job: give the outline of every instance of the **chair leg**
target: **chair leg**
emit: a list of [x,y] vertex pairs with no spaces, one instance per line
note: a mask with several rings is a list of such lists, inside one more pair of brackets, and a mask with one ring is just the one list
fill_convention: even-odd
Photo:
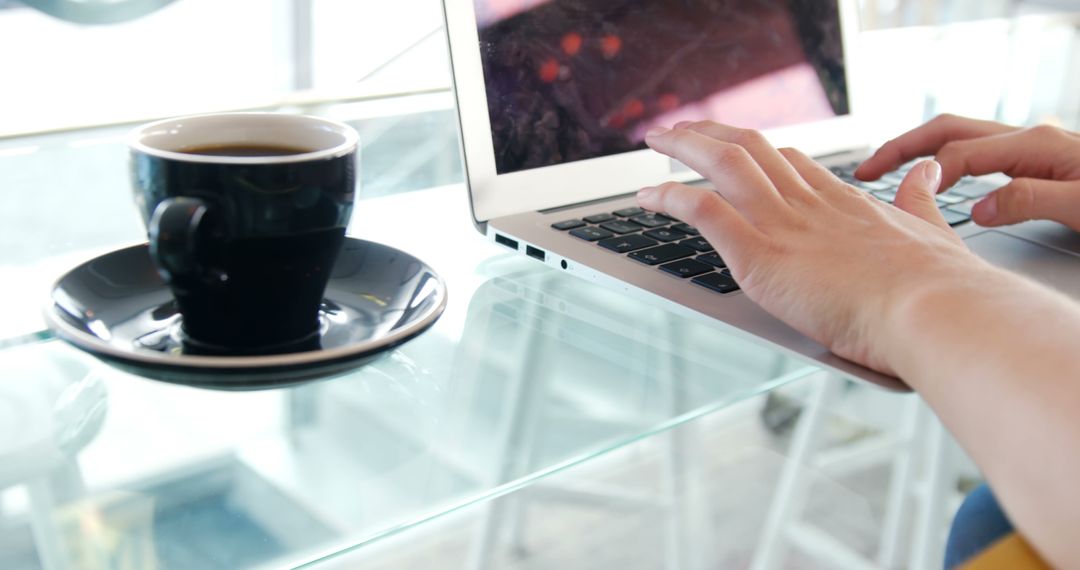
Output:
[[912,456],[912,450],[922,431],[921,427],[926,421],[921,421],[923,405],[917,396],[911,396],[906,403],[901,426],[898,434],[900,451],[893,463],[877,562],[883,568],[901,568],[905,562],[909,540],[909,528],[911,516],[912,492],[916,485],[916,469],[917,463]]
[[61,530],[53,516],[53,508],[55,504],[48,479],[40,478],[27,483],[27,488],[30,501],[30,516],[31,528],[37,554],[43,570],[65,570],[71,567],[68,558]]
[[[521,476],[531,463],[536,434],[536,426],[542,406],[546,379],[538,376],[537,371],[543,369],[536,362],[546,357],[549,344],[546,340],[543,320],[531,312],[523,316],[523,322],[533,318],[535,324],[521,340],[525,356],[507,376],[514,389],[509,405],[511,409],[506,415],[506,424],[500,428],[503,434],[501,463],[493,474],[494,484],[501,484]],[[488,502],[481,517],[479,535],[471,545],[466,567],[475,570],[491,569],[501,539],[509,534],[515,555],[525,555],[524,533],[525,502],[524,489]]]
[[801,515],[809,485],[806,479],[806,466],[825,441],[825,421],[828,411],[839,396],[843,381],[822,372],[815,380],[814,390],[797,426],[789,449],[788,458],[780,478],[751,566],[752,570],[771,570],[780,566],[787,553],[786,530],[789,524],[796,522]]
[[[664,532],[664,568],[668,570],[686,570],[688,522],[686,518],[687,512],[686,442],[684,436],[684,430],[680,427],[663,435],[662,441],[665,448],[662,477],[663,490],[668,506],[664,514],[665,525]],[[653,377],[666,384],[663,394],[665,398],[669,416],[674,417],[685,411],[686,405],[682,382],[685,378],[685,368],[677,353],[671,352],[667,359],[656,363],[658,370],[654,370]],[[683,346],[683,332],[668,315],[666,331],[674,346]]]
[[955,448],[952,446],[950,436],[934,415],[926,407],[927,434],[925,482],[922,488],[920,506],[916,523],[916,531],[909,568],[916,570],[941,567],[944,559],[944,526],[946,522],[946,512],[949,507],[948,495],[955,481]]

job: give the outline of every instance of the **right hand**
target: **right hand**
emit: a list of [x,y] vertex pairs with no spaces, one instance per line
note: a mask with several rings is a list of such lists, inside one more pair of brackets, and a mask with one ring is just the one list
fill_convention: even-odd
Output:
[[973,207],[972,216],[977,224],[990,227],[1013,224],[1033,219],[1054,220],[1080,232],[1080,134],[1045,125],[1023,129],[989,121],[983,121],[946,114],[885,143],[855,171],[855,176],[863,180],[874,180],[914,158],[933,155],[942,166],[942,181],[939,192],[946,190],[964,175],[978,175],[1001,172],[1014,178],[1010,183],[983,198]]
[[707,121],[677,124],[675,129],[651,128],[645,142],[652,148],[689,166],[709,180],[716,191],[670,182],[638,193],[639,205],[650,210],[667,213],[695,227],[725,261],[744,293],[762,308],[840,356],[893,376],[902,374],[909,340],[894,335],[914,312],[908,309],[928,298],[966,289],[973,283],[1006,284],[1009,278],[969,251],[942,216],[933,197],[940,178],[940,167],[930,160],[913,167],[899,187],[894,205],[889,205],[841,181],[823,167],[795,149],[776,150],[760,133]]

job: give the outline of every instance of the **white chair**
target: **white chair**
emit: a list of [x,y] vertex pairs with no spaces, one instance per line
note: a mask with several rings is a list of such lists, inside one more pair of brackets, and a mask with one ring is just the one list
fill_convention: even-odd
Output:
[[44,345],[6,349],[3,355],[5,375],[0,381],[0,490],[23,484],[29,499],[29,521],[38,557],[44,570],[65,570],[73,567],[63,536],[63,529],[55,515],[56,506],[76,500],[84,494],[85,488],[75,455],[96,436],[104,421],[106,406],[105,386],[98,377],[83,361],[53,354],[41,355]]
[[[951,518],[960,500],[956,487],[962,453],[934,415],[917,396],[888,396],[902,402],[903,409],[900,426],[843,446],[824,449],[828,416],[842,400],[845,380],[823,375],[817,379],[794,432],[788,455],[751,567],[755,570],[769,570],[780,567],[791,548],[799,549],[836,569],[897,569],[906,567],[915,570],[942,567],[944,543]],[[802,520],[807,497],[812,490],[812,475],[820,473],[830,477],[880,464],[891,464],[891,475],[879,545],[875,558],[866,558]]]

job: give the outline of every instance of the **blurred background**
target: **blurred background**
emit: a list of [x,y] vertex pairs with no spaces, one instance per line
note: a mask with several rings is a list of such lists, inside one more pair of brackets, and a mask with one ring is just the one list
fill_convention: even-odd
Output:
[[[654,331],[671,325],[669,314],[546,271],[531,261],[488,251],[460,212],[462,236],[476,240],[443,256],[461,286],[438,328],[409,344],[400,354],[343,382],[291,392],[211,393],[141,381],[107,370],[95,381],[83,360],[60,343],[41,343],[40,302],[55,276],[90,255],[146,238],[128,190],[124,136],[135,124],[164,116],[226,110],[267,110],[311,113],[347,121],[362,134],[360,200],[441,187],[425,196],[436,215],[461,192],[462,171],[439,0],[144,0],[160,7],[134,19],[95,24],[66,21],[15,0],[0,0],[0,349],[0,396],[42,392],[41,406],[0,406],[0,432],[40,436],[19,418],[67,417],[74,405],[99,406],[108,392],[108,424],[94,424],[62,441],[79,462],[95,505],[123,516],[103,520],[92,511],[67,508],[62,519],[90,544],[158,543],[161,567],[234,568],[262,563],[313,544],[327,545],[426,504],[424,494],[472,492],[511,446],[502,439],[522,417],[551,449],[562,450],[655,426],[670,414],[661,395],[683,388],[680,374],[643,365],[642,360],[689,367],[671,354],[706,359],[683,373],[702,401],[723,403],[724,390],[761,387],[782,370],[765,369],[770,351],[737,344],[713,329],[687,328],[685,341],[657,348]],[[1076,129],[1080,122],[1080,2],[1070,1],[964,0],[861,0],[855,94],[871,140],[880,141],[943,111],[1024,124],[1050,122]],[[667,460],[702,460],[701,480],[688,497],[706,507],[719,532],[698,538],[743,562],[752,553],[783,470],[803,459],[790,445],[790,432],[811,386],[776,391],[781,407],[757,397],[699,427],[692,424],[572,474],[537,497],[570,496],[623,479],[632,490],[654,491],[674,469]],[[845,414],[819,431],[849,460],[849,476],[823,481],[805,510],[865,556],[877,549],[877,532],[890,524],[885,510],[893,447],[873,446],[889,436],[921,454],[911,430],[932,424],[913,399],[846,384],[823,409]],[[598,567],[589,556],[613,554],[655,568],[666,521],[646,502],[588,519],[577,505],[539,499],[508,510],[535,517],[536,556],[511,565],[500,549],[489,566],[528,568]],[[41,568],[26,518],[32,502],[17,460],[0,461],[0,484],[0,568]],[[402,536],[408,547],[387,548],[385,559],[365,550],[339,567],[417,568],[453,565],[470,542],[460,537],[466,525]],[[507,385],[511,366],[527,368],[534,328],[543,325],[555,351],[546,380]],[[567,323],[562,306],[601,307],[615,334],[596,330],[591,322]],[[838,547],[828,562],[813,565],[799,552],[783,567],[864,568]],[[390,238],[406,215],[365,218],[361,231]],[[976,477],[969,466],[935,488],[952,500]],[[531,417],[508,405],[518,387],[539,387]],[[487,535],[502,507],[463,513]],[[470,440],[436,421],[448,418],[483,436]],[[419,232],[409,247],[442,240],[450,250],[457,242]],[[446,463],[455,478],[431,481],[431,466]],[[943,537],[944,515],[922,525]],[[84,401],[57,399],[71,384]],[[800,525],[796,534],[833,545]],[[456,449],[455,442],[480,440],[488,445]],[[99,4],[120,9],[132,0],[108,0]],[[947,447],[939,427],[934,448]]]
[[[4,88],[0,100],[0,136],[104,125],[193,112],[253,108],[325,101],[352,101],[448,91],[450,84],[440,3],[436,0],[399,0],[391,3],[366,0],[178,0],[137,19],[112,24],[84,25],[59,20],[16,0],[0,0],[0,42],[6,55],[0,62]],[[1002,0],[860,0],[861,18],[865,30],[1006,17],[1055,10],[1079,10],[1075,2]]]

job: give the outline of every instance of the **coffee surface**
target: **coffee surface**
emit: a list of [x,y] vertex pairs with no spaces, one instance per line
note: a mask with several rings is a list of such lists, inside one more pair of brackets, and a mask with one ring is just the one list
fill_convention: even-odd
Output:
[[278,145],[236,144],[224,144],[220,145],[207,145],[187,148],[180,151],[189,154],[219,156],[248,157],[277,156],[283,156],[307,153],[313,150],[308,149]]

